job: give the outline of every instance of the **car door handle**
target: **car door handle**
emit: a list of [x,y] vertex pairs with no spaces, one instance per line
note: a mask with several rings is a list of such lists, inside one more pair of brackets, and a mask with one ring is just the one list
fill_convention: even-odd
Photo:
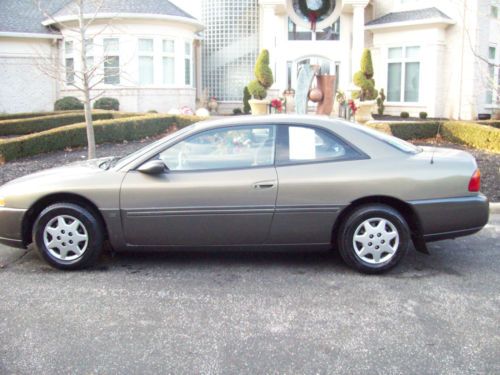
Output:
[[274,187],[276,183],[277,182],[271,181],[265,181],[261,182],[258,182],[253,185],[253,188],[257,190],[270,189]]

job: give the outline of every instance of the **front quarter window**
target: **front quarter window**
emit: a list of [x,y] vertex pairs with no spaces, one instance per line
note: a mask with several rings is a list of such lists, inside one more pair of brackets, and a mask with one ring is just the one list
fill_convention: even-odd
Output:
[[170,171],[183,171],[229,169],[269,166],[274,164],[275,130],[274,126],[243,126],[210,130],[194,135],[176,144],[159,154],[159,158],[166,164]]

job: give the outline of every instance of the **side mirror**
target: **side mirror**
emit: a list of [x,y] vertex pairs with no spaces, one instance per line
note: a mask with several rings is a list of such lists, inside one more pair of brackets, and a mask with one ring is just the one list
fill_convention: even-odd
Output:
[[163,173],[167,170],[167,168],[163,161],[159,160],[151,160],[140,166],[138,169],[139,172],[152,175],[157,175]]

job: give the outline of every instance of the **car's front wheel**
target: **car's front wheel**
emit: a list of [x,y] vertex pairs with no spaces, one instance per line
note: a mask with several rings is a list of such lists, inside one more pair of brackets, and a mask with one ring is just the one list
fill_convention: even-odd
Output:
[[342,224],[339,231],[338,242],[339,251],[346,264],[364,273],[382,273],[396,266],[406,253],[411,239],[410,231],[404,217],[397,211],[391,207],[379,204],[372,204],[359,207],[352,212]]
[[82,269],[90,266],[95,263],[101,252],[104,238],[102,225],[97,215],[90,210],[79,205],[68,203],[57,203],[48,207],[41,212],[36,221],[33,228],[33,241],[42,257],[51,265],[56,268],[67,270]]

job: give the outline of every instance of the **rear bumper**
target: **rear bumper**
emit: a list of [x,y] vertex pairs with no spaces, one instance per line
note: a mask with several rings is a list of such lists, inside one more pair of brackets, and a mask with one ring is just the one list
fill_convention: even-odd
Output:
[[480,194],[472,197],[451,198],[431,200],[413,201],[411,203],[419,219],[421,225],[423,238],[427,241],[434,241],[459,237],[473,234],[478,232],[488,223],[489,217],[489,202],[485,195]]
[[0,243],[9,246],[19,248],[23,248],[25,247],[22,240],[22,222],[25,214],[27,210],[21,209],[15,209],[0,207]]

